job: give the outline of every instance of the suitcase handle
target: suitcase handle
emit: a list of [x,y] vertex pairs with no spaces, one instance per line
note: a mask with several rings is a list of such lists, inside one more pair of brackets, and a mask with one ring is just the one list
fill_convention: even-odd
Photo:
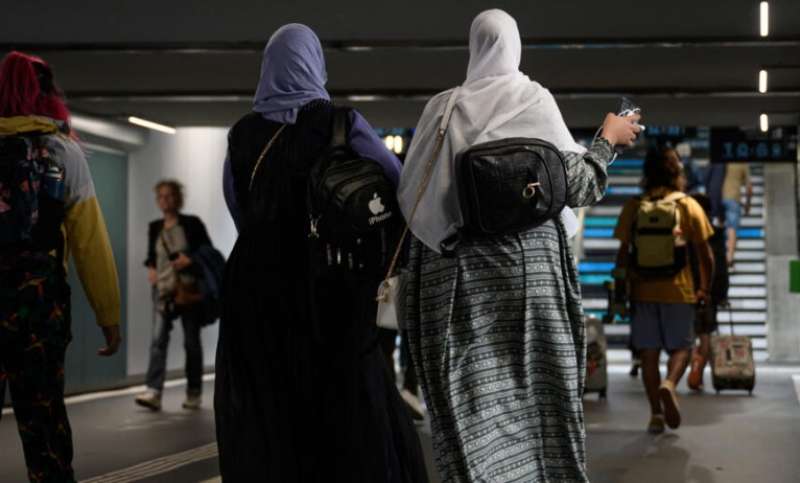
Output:
[[718,305],[720,306],[718,307],[722,307],[726,309],[728,314],[729,322],[730,327],[732,336],[735,335],[734,328],[732,313],[732,308],[730,302],[731,301],[726,300]]

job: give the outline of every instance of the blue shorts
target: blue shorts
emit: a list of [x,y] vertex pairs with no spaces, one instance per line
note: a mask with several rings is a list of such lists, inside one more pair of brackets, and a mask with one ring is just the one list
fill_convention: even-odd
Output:
[[725,227],[727,228],[738,229],[740,225],[741,220],[742,208],[740,202],[736,200],[731,200],[726,199],[722,200],[725,213]]
[[694,342],[695,307],[693,304],[677,303],[632,302],[631,341],[634,349],[663,349],[670,351],[692,348]]

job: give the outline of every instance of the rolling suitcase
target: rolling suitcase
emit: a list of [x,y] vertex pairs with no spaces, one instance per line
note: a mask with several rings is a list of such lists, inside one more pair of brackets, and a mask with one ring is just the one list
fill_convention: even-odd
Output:
[[730,305],[728,311],[731,330],[731,335],[716,335],[711,338],[711,357],[712,379],[713,386],[717,393],[723,390],[747,390],[751,395],[755,385],[755,368],[752,343],[748,336],[735,336]]
[[590,315],[585,317],[587,348],[587,361],[586,370],[585,393],[598,393],[600,399],[606,399],[607,395],[608,380],[607,367],[607,342],[602,321],[596,317]]

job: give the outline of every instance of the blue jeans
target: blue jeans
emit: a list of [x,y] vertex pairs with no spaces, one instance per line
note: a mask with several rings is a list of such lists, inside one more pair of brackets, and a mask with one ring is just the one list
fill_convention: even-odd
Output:
[[725,224],[726,228],[731,228],[738,231],[741,221],[742,208],[739,201],[735,200],[724,199],[723,204],[725,211]]
[[[202,346],[200,338],[203,316],[197,307],[186,310],[180,317],[184,333],[184,347],[186,355],[185,369],[187,380],[187,395],[200,395],[202,391],[203,357]],[[171,332],[174,322],[179,316],[165,316],[156,310],[153,329],[153,335],[150,350],[150,359],[146,379],[146,384],[148,388],[158,391],[163,389],[166,374],[167,354]]]

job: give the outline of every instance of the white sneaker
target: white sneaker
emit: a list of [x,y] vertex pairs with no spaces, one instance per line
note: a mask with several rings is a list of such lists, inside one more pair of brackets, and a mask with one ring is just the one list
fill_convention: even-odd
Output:
[[161,393],[158,391],[152,389],[148,389],[147,391],[137,396],[135,399],[136,404],[147,408],[153,411],[161,411]]
[[187,395],[186,400],[183,402],[182,407],[188,410],[197,410],[201,408],[202,402],[202,395]]

